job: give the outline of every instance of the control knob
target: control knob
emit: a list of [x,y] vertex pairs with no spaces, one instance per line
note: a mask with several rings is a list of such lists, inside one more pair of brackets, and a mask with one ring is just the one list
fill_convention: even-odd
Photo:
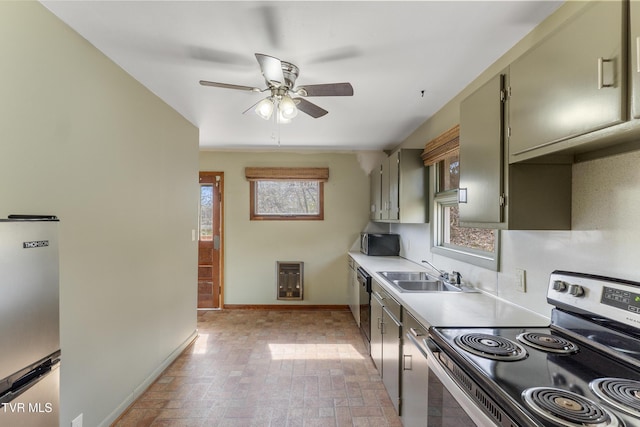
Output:
[[567,290],[567,286],[566,283],[560,280],[555,280],[552,285],[552,289],[559,292],[564,292]]
[[578,297],[584,295],[584,289],[581,285],[571,284],[568,289],[568,293],[573,296]]

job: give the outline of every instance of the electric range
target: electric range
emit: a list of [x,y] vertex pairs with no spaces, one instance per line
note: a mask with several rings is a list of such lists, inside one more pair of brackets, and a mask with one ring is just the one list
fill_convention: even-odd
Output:
[[556,271],[550,277],[547,299],[553,306],[551,325],[526,328],[507,327],[493,328],[431,328],[429,350],[433,369],[438,376],[447,375],[459,390],[453,393],[462,409],[472,408],[466,411],[477,426],[524,427],[534,426],[593,427],[640,427],[640,283],[585,274]]

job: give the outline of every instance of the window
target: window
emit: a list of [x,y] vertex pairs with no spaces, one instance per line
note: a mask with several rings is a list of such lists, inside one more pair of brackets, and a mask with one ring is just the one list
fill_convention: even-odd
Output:
[[328,168],[246,168],[245,173],[250,182],[250,220],[324,220],[324,183],[328,178]]
[[213,184],[200,184],[200,202],[199,241],[209,241],[213,240]]
[[480,228],[463,227],[459,225],[458,206],[458,191],[460,171],[460,164],[458,154],[458,136],[459,130],[457,126],[441,136],[428,143],[422,158],[432,166],[435,185],[434,192],[434,215],[432,235],[433,239],[432,252],[497,271],[497,230]]

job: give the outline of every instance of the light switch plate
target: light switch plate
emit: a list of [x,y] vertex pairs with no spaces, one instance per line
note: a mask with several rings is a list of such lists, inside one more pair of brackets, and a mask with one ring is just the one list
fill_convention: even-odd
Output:
[[526,271],[523,269],[516,268],[516,277],[515,286],[518,291],[525,293],[526,291]]

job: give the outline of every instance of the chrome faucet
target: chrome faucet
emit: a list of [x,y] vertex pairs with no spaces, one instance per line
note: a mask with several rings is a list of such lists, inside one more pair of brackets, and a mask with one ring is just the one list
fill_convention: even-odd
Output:
[[422,263],[425,263],[429,265],[434,271],[438,272],[439,276],[439,278],[444,279],[445,277],[448,281],[448,273],[443,270],[438,269],[437,267],[430,262],[426,260],[422,260]]
[[452,273],[449,273],[443,270],[438,269],[437,267],[430,262],[426,260],[422,260],[422,263],[424,263],[431,267],[434,271],[438,272],[440,279],[450,284],[460,287],[461,285],[461,281],[462,275],[456,271],[452,271]]

